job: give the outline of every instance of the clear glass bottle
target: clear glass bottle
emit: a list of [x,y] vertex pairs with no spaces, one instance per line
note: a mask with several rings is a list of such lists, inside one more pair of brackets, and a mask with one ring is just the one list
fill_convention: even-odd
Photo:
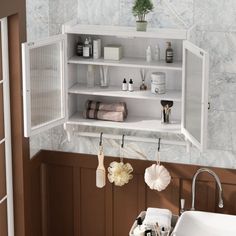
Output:
[[144,80],[142,80],[142,84],[140,86],[140,90],[142,91],[147,90],[147,85],[146,85]]
[[87,87],[90,88],[94,88],[95,84],[95,75],[94,66],[92,65],[88,65],[87,74]]
[[151,46],[148,46],[146,50],[146,60],[149,64],[152,60],[152,55]]
[[155,47],[154,56],[154,60],[156,61],[160,61],[160,48],[158,43]]
[[106,88],[109,87],[109,67],[107,66],[100,66],[100,85],[102,88]]

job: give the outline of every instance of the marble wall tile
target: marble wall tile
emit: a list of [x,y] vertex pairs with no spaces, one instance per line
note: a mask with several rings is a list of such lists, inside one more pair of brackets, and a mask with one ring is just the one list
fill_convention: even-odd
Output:
[[136,21],[135,17],[134,17],[132,12],[133,0],[120,0],[120,4],[119,9],[120,13],[119,20],[119,24],[123,26],[135,26],[135,21]]
[[43,38],[48,36],[49,34],[49,0],[38,0],[30,1],[32,0],[27,0],[26,3],[26,12],[27,18],[26,16],[27,28],[27,41],[31,41]]
[[32,0],[28,0],[26,1],[27,15],[27,22],[30,23],[31,21],[32,20],[37,19],[38,21],[47,22],[48,22],[49,16],[49,0],[38,0],[30,1]]
[[232,126],[233,126],[231,118],[231,113],[229,112],[220,111],[214,110],[210,110],[208,114],[208,148],[213,149],[223,150],[232,151]]
[[201,155],[202,162],[201,160],[201,162],[203,166],[215,167],[228,168],[232,169],[236,169],[236,156],[233,152],[221,150],[215,150],[209,149]]
[[153,27],[174,28],[186,28],[190,27],[193,23],[193,0],[157,0],[159,1],[154,1],[155,11],[150,14],[150,21]]
[[210,77],[209,96],[210,97],[209,101],[211,104],[211,109],[232,112],[236,112],[236,105],[235,101],[236,95],[236,74],[228,73],[212,73]]
[[183,20],[186,24],[186,25],[190,27],[194,22],[194,0],[169,0],[169,1],[173,8]]
[[210,68],[211,72],[220,73],[218,72],[231,73],[236,73],[236,65],[235,67],[236,61],[236,33],[230,32],[219,32],[203,31],[199,31],[198,34],[198,38],[197,40],[200,47],[209,52],[210,58]]
[[109,0],[85,0],[87,1],[82,0],[78,0],[78,19],[80,23],[89,24],[96,24],[115,25],[119,25],[119,0],[113,0],[112,2]]
[[58,23],[50,23],[49,26],[49,34],[50,36],[55,35],[61,34],[62,32],[62,24]]
[[231,114],[232,128],[232,132],[231,130],[232,134],[232,145],[233,151],[236,157],[236,112],[232,112]]
[[50,24],[62,24],[71,20],[75,19],[77,16],[78,1],[76,0],[65,0],[67,1],[59,0],[49,0],[49,20]]
[[200,26],[202,30],[213,31],[227,31],[234,30],[236,26],[236,1],[234,0],[208,0],[200,1],[202,0],[197,0],[195,1],[194,10],[195,8],[194,17],[194,21]]

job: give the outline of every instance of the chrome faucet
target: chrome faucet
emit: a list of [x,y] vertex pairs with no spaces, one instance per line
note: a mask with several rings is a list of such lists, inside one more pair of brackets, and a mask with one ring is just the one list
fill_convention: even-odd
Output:
[[200,168],[195,174],[192,181],[192,205],[191,210],[195,210],[195,191],[196,179],[199,174],[203,172],[207,172],[208,173],[214,177],[216,182],[218,186],[219,192],[219,202],[218,204],[219,208],[223,208],[224,204],[223,206],[223,197],[222,199],[223,192],[220,180],[219,178],[215,172],[207,168]]

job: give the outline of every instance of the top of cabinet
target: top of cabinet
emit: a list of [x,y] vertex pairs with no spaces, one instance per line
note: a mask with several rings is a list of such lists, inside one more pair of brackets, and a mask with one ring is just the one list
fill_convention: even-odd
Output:
[[88,35],[109,36],[115,36],[123,38],[147,38],[168,39],[176,39],[183,40],[187,38],[187,30],[185,29],[178,29],[156,28],[148,28],[146,32],[136,31],[136,27],[111,26],[97,25],[86,25],[78,24],[72,21],[64,25],[63,26],[63,31],[64,33],[73,34],[84,34]]

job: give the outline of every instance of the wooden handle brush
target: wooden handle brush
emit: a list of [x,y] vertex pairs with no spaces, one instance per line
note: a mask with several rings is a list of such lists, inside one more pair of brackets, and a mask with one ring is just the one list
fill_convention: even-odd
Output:
[[99,147],[98,158],[98,166],[96,172],[96,186],[99,188],[103,188],[105,186],[106,182],[106,173],[104,165],[104,158],[103,147],[101,146]]

